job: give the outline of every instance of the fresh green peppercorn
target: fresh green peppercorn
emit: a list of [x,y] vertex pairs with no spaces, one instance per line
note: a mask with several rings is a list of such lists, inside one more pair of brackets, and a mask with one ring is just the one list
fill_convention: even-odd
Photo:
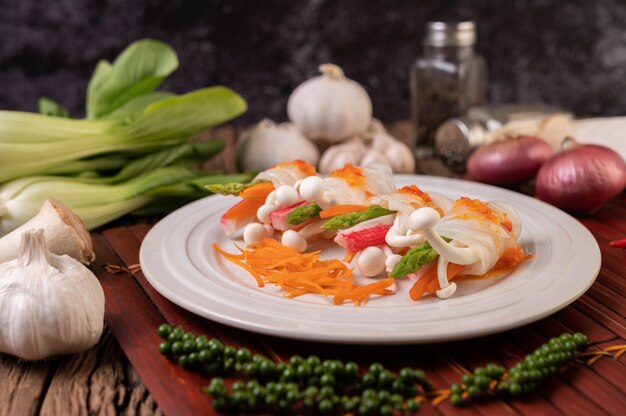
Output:
[[169,324],[162,324],[158,327],[157,331],[159,335],[162,339],[167,339],[173,329]]
[[261,362],[258,366],[259,373],[261,377],[266,378],[270,377],[274,372],[275,370],[275,363],[269,360],[264,360],[266,361]]
[[247,377],[256,377],[259,373],[259,366],[257,363],[251,362],[247,362],[243,367],[243,371]]
[[390,388],[394,380],[396,379],[391,372],[387,370],[383,370],[378,374],[377,381],[379,388]]
[[326,398],[320,401],[318,405],[318,411],[322,414],[327,414],[333,411],[333,402]]
[[304,360],[300,355],[294,355],[290,358],[289,363],[293,368],[297,368]]
[[576,345],[579,349],[586,346],[588,342],[586,335],[583,334],[579,332],[577,332],[572,336],[572,340]]
[[218,377],[214,377],[211,381],[207,389],[207,392],[213,396],[219,395],[225,393],[226,391],[225,384],[223,379]]
[[375,385],[376,381],[375,375],[371,373],[367,373],[362,377],[361,381],[362,385],[367,388],[367,387],[371,387]]
[[270,393],[265,396],[265,403],[268,408],[272,409],[278,402],[278,396],[274,393]]
[[450,386],[450,390],[452,394],[459,394],[459,396],[462,392],[463,391],[461,386],[459,384],[455,383]]
[[175,327],[174,327],[172,331],[173,332],[177,334],[182,338],[182,337],[185,333],[185,331],[183,327],[179,325]]
[[183,367],[185,368],[189,367],[189,359],[187,355],[180,355],[178,359],[178,364]]
[[203,349],[199,351],[198,356],[199,362],[202,364],[207,364],[211,359],[212,358],[210,353],[208,349]]
[[191,352],[188,356],[188,363],[190,367],[196,367],[199,363],[199,356],[197,352]]
[[331,386],[335,385],[335,378],[332,374],[328,373],[324,374],[320,377],[320,384],[323,386]]
[[178,333],[180,332],[173,331],[168,335],[167,340],[172,343],[173,343],[182,339],[182,334]]
[[508,389],[510,394],[516,396],[516,395],[520,395],[522,392],[522,388],[520,384],[516,383],[511,383]]
[[193,333],[189,332],[185,332],[182,336],[182,340],[185,341],[193,341],[195,342],[196,337]]
[[213,403],[213,408],[216,412],[221,413],[222,413],[226,412],[228,408],[227,405],[226,400],[223,398],[214,398]]
[[467,387],[467,392],[470,398],[474,398],[480,395],[480,390],[478,386],[476,385],[471,385]]
[[172,351],[172,344],[168,341],[164,341],[159,344],[159,350],[161,354],[165,355],[169,355]]
[[283,381],[288,382],[296,380],[297,377],[296,372],[293,367],[292,368],[289,364],[283,371],[280,378],[282,382]]
[[478,388],[482,390],[486,390],[489,386],[490,380],[486,375],[479,375],[481,376],[476,375],[474,382],[475,386]]
[[310,397],[315,398],[319,393],[319,389],[315,386],[310,386],[305,389],[304,394],[306,397]]
[[240,363],[246,363],[250,361],[251,359],[251,354],[248,348],[242,348],[238,350],[237,349],[235,356],[237,362]]
[[308,356],[306,360],[309,365],[313,368],[321,364],[320,358],[314,355]]
[[404,402],[404,398],[399,394],[395,393],[390,396],[390,403],[391,403],[397,408],[401,406]]
[[352,361],[345,363],[344,369],[345,375],[349,380],[354,380],[358,375],[359,371],[359,367],[357,363]]
[[378,400],[382,403],[387,403],[390,401],[391,393],[387,390],[382,390],[378,391]]
[[319,390],[319,393],[320,397],[325,398],[331,397],[331,396],[335,394],[333,387],[329,385],[324,385],[326,386],[322,386]]
[[297,366],[296,370],[296,374],[298,379],[303,380],[308,379],[311,375],[312,374],[310,366],[306,362],[302,362],[301,364]]
[[186,354],[188,354],[195,351],[196,350],[196,346],[194,341],[188,339],[183,341],[183,352]]
[[382,416],[390,416],[392,415],[394,410],[392,406],[388,404],[383,404],[385,405],[381,405],[379,409],[379,415]]
[[305,397],[302,401],[303,407],[305,410],[309,410],[310,411],[314,409],[316,403],[314,398],[310,397]]
[[426,380],[427,381],[425,373],[421,370],[419,369],[415,369],[413,372],[413,380],[419,384],[423,384]]
[[466,385],[467,386],[472,385],[474,382],[474,376],[470,374],[464,374],[462,377],[462,383]]
[[236,359],[237,350],[234,348],[230,346],[225,346],[223,350],[223,357],[226,358],[231,358]]
[[455,406],[459,406],[463,404],[463,400],[460,394],[456,393],[452,393],[454,394],[451,394],[450,399],[451,404]]
[[369,369],[369,373],[377,377],[384,368],[382,364],[378,363],[374,363],[370,365]]
[[419,411],[421,406],[420,405],[419,401],[418,401],[414,399],[408,399],[406,403],[407,409],[409,412],[414,413],[420,412]]
[[399,378],[394,380],[391,386],[391,390],[395,393],[403,393],[406,387],[406,384],[402,381],[403,380]]

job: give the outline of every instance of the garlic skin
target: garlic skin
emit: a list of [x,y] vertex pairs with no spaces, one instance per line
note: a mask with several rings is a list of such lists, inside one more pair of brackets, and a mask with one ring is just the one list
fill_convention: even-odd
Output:
[[0,238],[0,263],[17,258],[20,247],[22,234],[27,230],[40,228],[44,230],[47,246],[50,251],[58,255],[67,254],[84,264],[89,264],[95,257],[92,240],[84,222],[72,211],[65,205],[53,198],[47,198],[37,215],[21,226]]
[[319,151],[316,146],[301,133],[290,123],[277,124],[268,119],[264,119],[252,128],[244,132],[240,137],[237,144],[237,164],[243,170],[265,170],[278,163],[296,160],[303,160],[313,165],[317,164],[319,157]]
[[290,96],[287,106],[288,117],[300,131],[313,140],[323,140],[333,143],[344,141],[354,135],[365,132],[372,118],[372,104],[369,96],[363,87],[356,82],[345,77],[343,71],[338,66],[331,64],[322,64],[319,68],[322,75],[310,79],[299,85]]
[[397,140],[387,132],[380,121],[376,119],[372,119],[367,131],[359,136],[355,136],[347,142],[329,147],[321,156],[319,166],[320,173],[327,174],[334,170],[342,167],[347,163],[351,163],[356,166],[367,166],[383,164],[388,165],[394,173],[414,173],[415,165],[413,154],[407,145]]
[[325,151],[320,159],[318,171],[323,174],[328,174],[332,171],[344,167],[348,162],[356,166],[360,164],[361,160],[366,153],[367,149],[363,141],[359,138],[354,138],[346,142],[330,147]]
[[47,251],[43,230],[30,230],[23,233],[19,253],[17,259],[0,264],[0,351],[27,360],[37,360],[60,354],[81,352],[95,345],[99,340],[103,330],[104,308],[104,293],[96,277],[88,268],[71,257],[66,255],[59,256]]

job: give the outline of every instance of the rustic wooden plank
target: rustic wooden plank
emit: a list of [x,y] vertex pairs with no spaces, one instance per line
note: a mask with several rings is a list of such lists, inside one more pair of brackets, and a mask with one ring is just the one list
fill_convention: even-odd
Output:
[[0,416],[25,415],[32,415],[37,414],[41,405],[50,381],[54,374],[56,366],[56,361],[52,360],[37,362],[28,362],[20,360],[15,357],[4,354],[0,354],[0,398]]
[[591,318],[597,323],[610,330],[624,339],[626,339],[626,320],[587,295],[584,295],[574,303],[573,306]]
[[[117,343],[108,329],[99,344],[85,353],[64,357],[59,360],[57,369],[46,394],[39,414],[46,415],[73,414],[114,414],[122,412],[131,412],[135,409],[143,409],[143,414],[161,415],[161,411],[157,407],[151,397],[137,394],[143,388],[128,390],[129,382],[123,366],[127,364]],[[128,400],[134,396],[134,403]]]
[[98,257],[99,265],[94,268],[105,292],[106,304],[105,319],[119,343],[157,402],[161,410],[167,414],[207,414],[211,404],[210,398],[206,395],[197,393],[206,382],[205,378],[184,370],[159,354],[157,345],[161,342],[155,329],[164,320],[133,278],[123,274],[113,275],[105,271],[104,265],[119,262],[103,237],[95,235],[94,243]]

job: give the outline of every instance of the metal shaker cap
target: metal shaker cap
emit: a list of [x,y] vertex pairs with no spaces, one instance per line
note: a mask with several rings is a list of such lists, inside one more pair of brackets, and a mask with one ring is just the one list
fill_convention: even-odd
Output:
[[463,172],[468,158],[472,151],[483,143],[486,138],[485,130],[479,122],[473,121],[466,117],[451,118],[440,125],[435,133],[434,140],[435,153],[447,167],[456,172]]
[[444,46],[470,46],[474,44],[476,40],[475,24],[471,21],[453,22],[434,21],[426,23],[426,34],[423,43],[424,45],[441,47]]

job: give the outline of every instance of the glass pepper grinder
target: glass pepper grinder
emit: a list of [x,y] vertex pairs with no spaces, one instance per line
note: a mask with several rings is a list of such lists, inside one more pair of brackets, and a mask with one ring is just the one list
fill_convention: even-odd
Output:
[[434,157],[434,135],[440,124],[449,118],[463,115],[470,107],[486,104],[487,71],[484,59],[473,51],[476,38],[475,25],[472,21],[454,22],[455,23],[437,21],[427,23],[426,35],[423,41],[423,54],[415,61],[410,71],[411,117],[413,128],[413,140],[416,158],[420,159]]

